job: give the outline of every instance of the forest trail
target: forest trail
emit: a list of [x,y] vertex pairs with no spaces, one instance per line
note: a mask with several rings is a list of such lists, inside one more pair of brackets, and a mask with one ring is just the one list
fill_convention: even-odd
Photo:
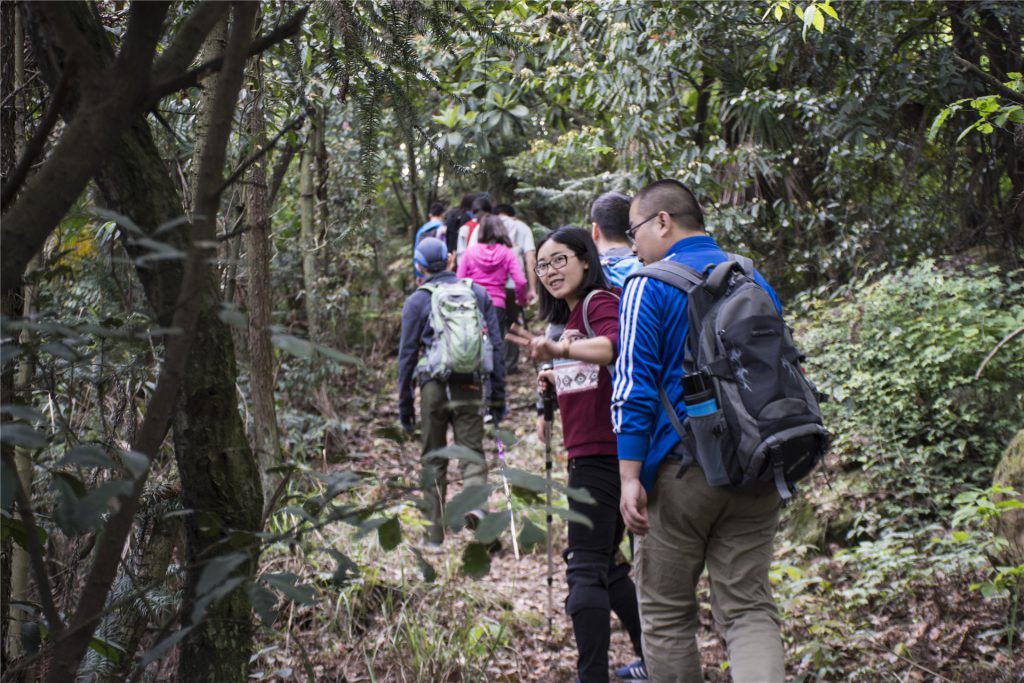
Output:
[[[471,538],[466,530],[449,535],[440,554],[423,554],[439,574],[434,584],[424,584],[422,593],[402,604],[402,609],[437,609],[453,622],[438,625],[449,629],[466,618],[501,630],[502,647],[495,647],[486,666],[487,680],[512,682],[555,683],[574,681],[576,654],[571,622],[563,610],[566,596],[565,567],[562,557],[566,528],[564,520],[556,516],[554,525],[552,609],[548,610],[547,552],[543,542],[516,560],[508,530],[501,536],[502,548],[491,557],[490,573],[476,581],[460,574],[461,554]],[[351,443],[364,444],[372,453],[374,474],[383,481],[407,480],[419,471],[409,466],[419,461],[419,441],[400,444],[374,437],[396,425],[394,358],[370,368],[358,386],[339,387],[341,394],[357,404],[366,399],[369,419],[352,427]],[[379,614],[363,637],[376,641],[372,677],[363,655],[367,643],[326,645],[320,640],[311,637],[307,644],[319,678],[353,682],[405,680],[394,662],[409,655],[393,638],[392,625],[383,622],[389,617]],[[519,441],[505,447],[507,465],[543,477],[545,451],[535,432],[535,375],[531,364],[523,363],[524,369],[506,378],[509,413],[501,428],[514,432]],[[490,500],[490,510],[504,512],[506,504],[493,429],[488,429],[485,444],[490,470],[490,482],[497,486]],[[635,659],[628,636],[613,615],[609,659],[612,670]],[[698,635],[712,682],[725,653],[717,636],[707,627]],[[413,549],[420,547],[413,529],[402,527],[405,540],[393,553],[401,553],[406,576],[419,577]],[[566,484],[565,458],[557,417],[552,449],[555,482]],[[455,465],[449,469],[449,500],[462,489]],[[522,529],[524,509],[517,501],[516,516],[517,528]],[[533,522],[543,525],[539,508],[528,511]],[[706,604],[701,617],[706,627],[710,624],[710,608]],[[482,594],[480,601],[464,600],[463,595]],[[374,392],[362,399],[353,396],[363,391]],[[555,505],[564,507],[566,502],[555,497]],[[468,680],[459,676],[437,680]]]

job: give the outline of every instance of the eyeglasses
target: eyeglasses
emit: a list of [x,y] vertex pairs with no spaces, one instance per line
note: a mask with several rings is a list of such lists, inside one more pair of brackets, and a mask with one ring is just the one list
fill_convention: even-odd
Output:
[[[660,211],[635,225],[630,225],[625,232],[626,237],[631,243],[635,241],[635,236],[638,229],[655,218],[663,212]],[[674,215],[673,213],[667,213],[670,217]]]
[[[555,270],[560,270],[566,266],[568,259],[570,255],[562,254],[556,254],[547,262],[538,262],[534,269],[537,276],[541,277],[551,268]],[[571,256],[576,256],[575,254],[571,254]]]

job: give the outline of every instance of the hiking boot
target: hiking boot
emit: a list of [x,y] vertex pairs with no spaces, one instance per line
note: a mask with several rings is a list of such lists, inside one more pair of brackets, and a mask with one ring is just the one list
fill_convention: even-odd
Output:
[[475,509],[466,513],[464,518],[466,528],[471,531],[475,531],[486,514],[485,512],[479,509]]
[[648,681],[648,672],[644,660],[639,659],[629,664],[621,667],[615,670],[615,676],[621,680],[641,682],[642,681]]

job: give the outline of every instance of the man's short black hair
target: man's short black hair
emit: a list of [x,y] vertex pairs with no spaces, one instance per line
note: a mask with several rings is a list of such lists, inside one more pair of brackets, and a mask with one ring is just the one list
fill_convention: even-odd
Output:
[[441,202],[434,202],[429,209],[429,216],[443,216],[447,208],[445,204]]
[[629,208],[631,200],[629,196],[619,192],[608,192],[599,196],[593,203],[590,210],[590,218],[592,222],[597,224],[604,236],[613,242],[627,242],[626,230],[629,226]]
[[633,201],[639,208],[639,213],[643,214],[645,219],[649,214],[661,211],[667,211],[678,224],[688,229],[705,231],[704,217],[703,212],[692,191],[683,182],[673,179],[661,179],[647,186],[637,194]]
[[489,197],[485,195],[481,195],[474,199],[472,206],[472,210],[475,215],[480,212],[493,213],[492,203]]
[[495,208],[495,212],[498,214],[503,214],[513,218],[516,215],[515,210],[512,205],[508,204],[498,204]]

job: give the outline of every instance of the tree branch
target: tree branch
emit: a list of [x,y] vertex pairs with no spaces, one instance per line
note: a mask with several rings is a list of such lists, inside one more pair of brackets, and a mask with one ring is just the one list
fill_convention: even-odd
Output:
[[[215,72],[220,71],[224,62],[224,57],[218,57],[207,61],[194,69],[181,74],[153,84],[150,90],[150,98],[153,103],[165,96],[186,88],[197,86],[202,79]],[[287,21],[263,36],[253,41],[249,47],[248,56],[258,54],[298,32],[309,9],[309,4],[299,10]]]
[[67,63],[49,103],[47,110],[42,120],[34,132],[32,137],[26,146],[20,159],[0,191],[0,211],[5,210],[22,185],[32,165],[39,157],[43,150],[46,140],[56,124],[69,92],[69,83],[76,69],[76,62],[71,61]]
[[201,47],[206,37],[217,23],[223,19],[230,7],[229,3],[205,0],[196,7],[179,28],[173,41],[155,61],[152,72],[152,82],[157,83],[165,81],[188,69]]
[[1013,90],[1006,86],[993,76],[986,72],[976,65],[964,59],[958,55],[953,55],[953,58],[959,65],[978,76],[990,87],[994,89],[998,94],[1019,104],[1024,105],[1024,95]]
[[279,141],[286,133],[300,125],[306,119],[306,113],[304,112],[296,116],[283,127],[275,137],[247,159],[240,164],[236,169],[223,183],[217,190],[218,194],[222,193],[226,188],[232,184],[253,164],[274,148]]
[[[37,527],[28,494],[22,486],[21,476],[14,474],[16,500],[22,521],[26,547],[37,584],[39,596],[49,631],[53,638],[60,638],[65,627],[55,605],[42,550],[37,533]],[[16,464],[8,453],[4,455],[4,462],[13,474],[17,472]]]

